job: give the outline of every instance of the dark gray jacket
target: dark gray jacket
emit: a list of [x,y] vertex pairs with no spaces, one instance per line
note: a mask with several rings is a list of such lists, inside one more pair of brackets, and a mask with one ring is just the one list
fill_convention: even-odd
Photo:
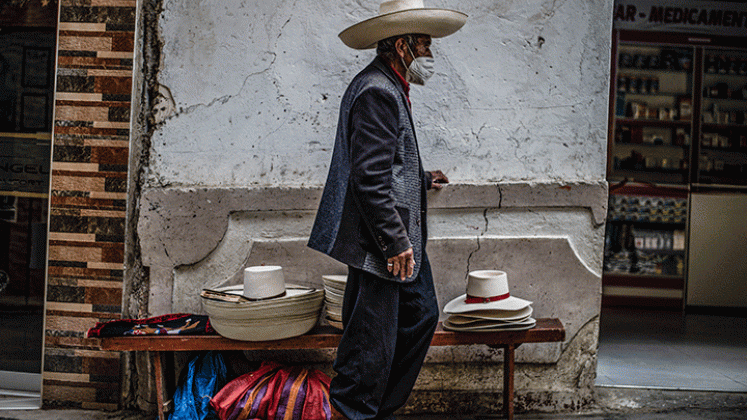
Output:
[[378,57],[356,76],[347,89],[342,99],[335,144],[327,180],[308,246],[348,265],[393,281],[400,281],[387,271],[386,260],[412,247],[416,265],[410,281],[416,277],[422,262],[423,249],[427,236],[425,190],[430,187],[431,175],[423,171],[408,100],[402,86],[391,68]]

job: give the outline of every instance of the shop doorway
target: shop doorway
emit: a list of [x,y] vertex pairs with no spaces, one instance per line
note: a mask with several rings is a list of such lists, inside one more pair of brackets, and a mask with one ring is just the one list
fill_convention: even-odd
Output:
[[[744,2],[672,1],[655,4],[647,0],[615,1],[612,34],[607,179],[611,187],[606,236],[597,378],[597,386],[669,389],[673,390],[747,392],[747,317],[747,279],[743,261],[747,258],[744,213],[747,208],[747,44],[743,27],[729,24],[730,18],[747,12]],[[708,23],[662,16],[674,10],[686,10]]]
[[0,333],[4,343],[0,348],[0,408],[37,408],[41,405],[47,249],[47,231],[55,70],[57,2],[9,0],[0,5]]

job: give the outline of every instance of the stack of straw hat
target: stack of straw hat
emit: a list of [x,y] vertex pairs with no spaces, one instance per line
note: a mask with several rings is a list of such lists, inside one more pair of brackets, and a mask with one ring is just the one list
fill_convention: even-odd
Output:
[[443,323],[444,329],[456,331],[490,332],[497,331],[530,329],[536,325],[536,320],[531,317],[533,310],[531,306],[532,302],[510,295],[506,273],[498,270],[481,270],[468,273],[467,293],[452,300],[444,308],[444,312],[450,316]]
[[322,277],[324,286],[326,310],[326,321],[332,326],[339,329],[343,329],[342,320],[342,309],[343,299],[347,282],[347,275],[323,275]]
[[276,340],[305,334],[317,324],[323,304],[324,291],[285,283],[282,267],[276,266],[256,266],[246,268],[244,272],[244,284],[224,287],[213,290],[204,289],[201,294],[203,306],[210,319],[211,325],[221,335],[228,338],[245,341],[261,341]]

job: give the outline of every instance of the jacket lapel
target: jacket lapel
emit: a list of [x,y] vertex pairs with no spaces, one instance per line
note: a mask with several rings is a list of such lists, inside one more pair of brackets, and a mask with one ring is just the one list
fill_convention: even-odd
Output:
[[[404,91],[401,83],[393,73],[393,71],[388,64],[383,62],[383,59],[377,56],[374,60],[371,65],[383,73],[395,86],[398,92],[400,93],[403,103],[409,104],[408,98]],[[412,130],[413,139],[415,143],[416,150],[418,157],[419,172],[423,173],[422,163],[420,158],[419,149],[415,128],[410,105],[406,106],[407,113]]]
[[[384,74],[395,86],[398,92],[400,93],[402,101],[406,104],[408,103],[408,99],[400,82],[393,73],[393,71],[388,64],[384,63],[380,57],[376,57],[372,64],[376,68]],[[410,106],[406,107],[411,124],[414,128]]]

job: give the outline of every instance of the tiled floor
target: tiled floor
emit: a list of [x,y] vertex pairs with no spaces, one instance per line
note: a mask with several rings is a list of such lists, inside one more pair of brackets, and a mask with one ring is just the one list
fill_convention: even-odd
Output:
[[747,318],[689,314],[684,316],[678,312],[626,309],[615,308],[602,310],[600,329],[600,340],[596,386],[659,388],[663,389],[747,392]]

